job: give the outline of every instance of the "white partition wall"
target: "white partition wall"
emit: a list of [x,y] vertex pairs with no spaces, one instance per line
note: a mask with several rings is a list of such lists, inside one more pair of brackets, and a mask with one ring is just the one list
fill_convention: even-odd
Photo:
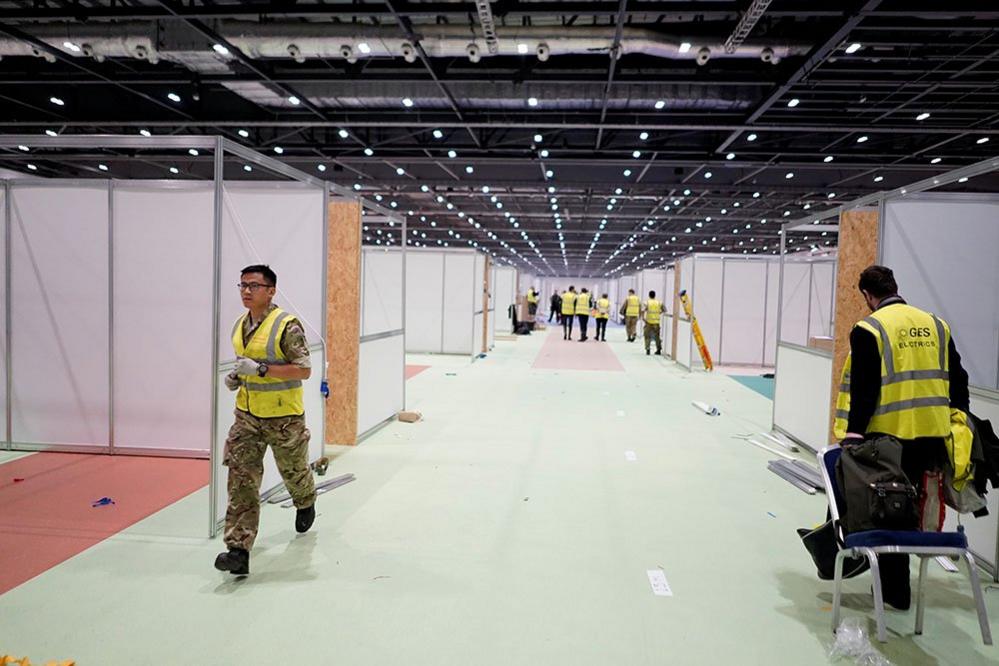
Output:
[[[495,282],[492,290],[494,311],[496,323],[495,329],[501,333],[508,333],[512,331],[512,320],[509,314],[509,307],[516,304],[518,272],[516,268],[500,266],[495,269]],[[548,303],[546,295],[542,292],[539,307],[539,315],[542,311],[547,312]]]
[[362,248],[361,265],[361,328],[358,381],[358,439],[395,416],[404,406],[405,356],[403,285],[403,264],[410,252],[390,251],[369,246]]
[[[691,322],[680,306],[680,310],[675,314],[678,318],[677,333],[677,356],[676,360],[680,365],[688,370],[692,368],[693,343]],[[680,273],[679,278],[680,283],[678,293],[685,291],[690,294],[693,282],[694,264],[694,258],[691,254],[680,259],[679,264]]]
[[833,332],[833,317],[835,294],[835,258],[825,257],[813,257],[803,254],[786,256],[784,261],[780,316],[780,341],[807,347],[810,338],[817,336],[831,336]]
[[484,265],[483,255],[473,250],[457,249],[440,250],[417,248],[408,248],[406,254],[406,320],[405,325],[406,351],[414,353],[447,353],[473,356],[480,353],[482,340],[482,316]]
[[776,351],[775,388],[773,407],[773,424],[775,428],[814,451],[821,449],[828,443],[831,396],[833,359],[831,352],[781,342]]

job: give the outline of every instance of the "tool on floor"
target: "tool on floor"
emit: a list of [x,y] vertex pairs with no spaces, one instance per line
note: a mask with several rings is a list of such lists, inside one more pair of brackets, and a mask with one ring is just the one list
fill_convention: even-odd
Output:
[[691,323],[691,329],[703,363],[707,371],[713,371],[713,363],[698,322],[696,318],[693,314],[692,306],[686,290],[682,290],[679,295],[684,311]]
[[761,432],[760,435],[765,438],[783,447],[792,452],[798,452],[799,448],[793,443],[787,442],[772,435],[772,434]]
[[113,499],[109,497],[103,497],[98,500],[92,502],[92,508],[95,508],[103,506],[114,505],[115,503]]
[[817,468],[803,461],[796,460],[776,460],[768,462],[768,469],[809,494],[813,494],[817,492],[824,492],[824,485]]
[[[355,474],[349,473],[326,480],[316,485],[316,490],[318,495],[320,490],[326,488],[333,489],[340,486],[355,480]],[[285,490],[270,497],[267,501],[271,504],[278,504],[291,499],[291,495]]]
[[691,404],[706,414],[710,416],[717,416],[722,414],[717,408],[706,403],[697,401],[693,401]]
[[785,468],[777,464],[785,461],[770,461],[768,464],[768,469],[786,481],[805,493],[812,495],[816,494],[816,489],[790,472]]
[[[330,485],[326,485],[321,487],[317,487],[316,492],[317,496],[324,494],[350,482],[351,482],[357,479],[352,475],[346,475],[351,477],[340,482]],[[290,508],[294,506],[294,501],[289,499],[281,504],[281,508]]]

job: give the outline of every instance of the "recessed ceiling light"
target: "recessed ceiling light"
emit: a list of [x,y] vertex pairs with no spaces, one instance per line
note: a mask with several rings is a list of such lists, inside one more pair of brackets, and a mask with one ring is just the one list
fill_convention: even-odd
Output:
[[471,165],[469,165],[465,167],[465,172],[468,174],[472,174],[474,171],[474,167]]
[[932,164],[937,164],[941,162],[942,160],[942,158],[938,157],[936,157],[930,160],[931,165]]
[[831,192],[827,194],[827,198],[830,199],[835,198],[836,194],[835,192]]
[[791,179],[794,177],[794,173],[792,172],[787,172],[785,175],[785,179]]
[[397,167],[396,170],[396,174],[400,176],[404,175],[405,174],[405,170],[401,167]]
[[633,158],[637,159],[641,157],[641,151],[635,150],[632,154]]
[[680,53],[685,53],[689,52],[691,48],[691,44],[688,42],[682,42],[679,47],[679,49],[678,49]]
[[284,150],[282,147],[278,146],[274,146],[273,148],[273,152],[277,154],[283,154]]
[[212,46],[214,51],[221,55],[229,55],[229,51],[228,48],[221,44],[217,43]]
[[969,180],[968,177],[960,177],[957,182],[959,183],[963,183],[968,181]]
[[540,134],[533,134],[533,139],[535,143],[541,143],[543,140],[543,136]]
[[37,166],[33,164],[29,163],[25,166],[30,170],[35,171],[37,170]]
[[75,53],[78,53],[82,50],[79,46],[69,41],[63,41],[63,47]]
[[47,136],[54,137],[58,136],[58,133],[53,130],[49,129],[48,129],[44,132]]
[[21,144],[22,145],[18,145],[18,149],[24,152],[28,152],[30,150],[28,146]]
[[174,92],[170,92],[167,96],[169,100],[173,101],[174,102],[180,102],[181,100],[180,96]]
[[916,116],[916,120],[921,121],[925,120],[929,118],[931,114],[927,112],[923,112]]
[[747,136],[747,141],[751,142],[756,140],[758,138],[757,134],[753,133],[752,133]]
[[726,159],[728,160],[732,160],[736,157],[735,153],[731,152],[726,155]]
[[989,137],[981,137],[983,138],[979,138],[976,142],[978,144],[984,144],[988,142],[989,141]]
[[547,178],[551,178],[554,176],[554,172],[552,170],[548,170],[544,173]]
[[827,155],[823,160],[823,162],[828,163],[833,161],[834,159],[835,158],[831,155]]
[[296,96],[294,95],[290,95],[287,99],[289,103],[296,106],[301,104],[301,100]]
[[367,156],[373,156],[374,152],[370,147],[366,147],[363,152]]
[[799,105],[801,101],[797,98],[792,98],[787,104],[788,108],[793,108]]
[[534,107],[538,106],[538,99],[535,97],[529,97],[527,101],[528,105],[532,107]]
[[876,182],[882,182],[884,179],[884,177],[880,175],[878,175],[873,179],[875,183]]
[[845,50],[846,53],[851,54],[855,53],[863,47],[860,43],[851,43]]
[[457,153],[453,150],[449,150],[447,154],[448,157],[452,159],[457,157]]
[[360,191],[362,188],[362,187],[359,183],[355,183],[352,188],[356,191]]
[[62,99],[58,97],[53,96],[51,97],[50,98],[50,102],[58,106],[63,106],[66,104],[65,103]]
[[858,143],[863,143],[867,141],[869,136],[863,135],[859,137],[858,137],[856,141]]
[[104,171],[108,171],[108,166],[102,163],[97,165],[99,170]]
[[525,43],[518,43],[517,48],[518,53],[522,55],[527,54],[528,52],[528,45]]
[[540,155],[543,159],[548,157],[550,153],[547,149],[542,149],[544,150],[540,151]]
[[142,128],[139,132],[142,136],[146,137],[150,137],[151,133],[147,130]]
[[754,192],[752,196],[754,198],[758,198],[761,196],[760,192]]
[[406,97],[402,99],[402,105],[408,108],[413,106],[414,104],[413,100],[410,98]]
[[659,100],[655,102],[654,107],[656,110],[660,110],[664,108],[665,106],[665,101],[661,100]]
[[175,167],[170,167],[169,169],[170,173],[174,174],[178,174],[179,173],[179,169]]
[[238,135],[244,138],[248,138],[249,137],[249,133],[246,129],[241,129],[237,131]]
[[249,165],[243,165],[243,170],[247,172],[251,172],[252,171],[252,167]]
[[639,134],[639,136],[640,140],[644,141],[648,139],[649,137],[649,133],[644,131]]
[[358,44],[358,49],[361,53],[365,54],[369,54],[371,50],[370,46],[366,42],[362,42]]
[[435,129],[432,134],[435,139],[442,139],[443,137],[443,132],[439,129]]
[[200,152],[196,149],[192,148],[188,150],[188,153],[192,156],[198,156]]
[[632,171],[630,169],[626,169],[622,172],[625,177],[629,177],[632,175]]
[[704,174],[705,179],[709,179],[713,176],[712,172],[709,171]]

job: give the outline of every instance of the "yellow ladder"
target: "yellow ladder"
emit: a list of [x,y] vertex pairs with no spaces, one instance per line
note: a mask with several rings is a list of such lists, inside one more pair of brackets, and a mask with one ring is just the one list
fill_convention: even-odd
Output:
[[713,371],[713,364],[710,353],[705,342],[699,325],[696,318],[693,314],[691,302],[687,294],[686,290],[680,291],[680,298],[684,311],[691,323],[693,337],[697,346],[706,371]]

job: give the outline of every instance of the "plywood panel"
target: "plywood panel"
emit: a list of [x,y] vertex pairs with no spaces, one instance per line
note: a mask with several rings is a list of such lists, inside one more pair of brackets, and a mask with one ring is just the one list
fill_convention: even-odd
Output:
[[329,369],[330,395],[326,402],[326,443],[354,445],[357,440],[360,319],[361,265],[361,204],[357,200],[330,201],[328,208],[327,248],[327,317],[326,326],[330,365]]
[[854,324],[870,312],[857,286],[860,273],[867,267],[876,263],[878,254],[878,211],[865,209],[848,211],[841,214],[839,223],[838,262],[836,275],[833,367],[830,379],[831,393],[828,424],[831,441],[836,399],[842,369],[849,352],[849,334]]

